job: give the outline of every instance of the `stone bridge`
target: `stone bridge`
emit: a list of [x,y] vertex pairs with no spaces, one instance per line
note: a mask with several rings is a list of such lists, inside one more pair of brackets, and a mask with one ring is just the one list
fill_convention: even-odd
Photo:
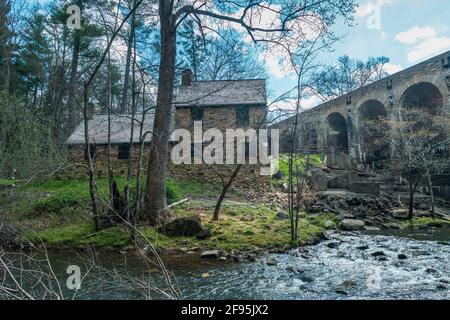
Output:
[[[384,118],[392,118],[397,111],[412,106],[420,106],[426,108],[446,108],[450,111],[450,51],[442,54],[342,96],[301,113],[298,119],[298,147],[305,152],[327,154],[327,164],[345,169],[360,165],[373,166],[382,166],[383,161],[388,161],[390,157],[390,145],[374,146],[372,142],[376,139],[367,135],[364,125],[369,120]],[[295,116],[275,124],[272,128],[280,128],[280,147],[282,152],[287,150],[289,144]]]

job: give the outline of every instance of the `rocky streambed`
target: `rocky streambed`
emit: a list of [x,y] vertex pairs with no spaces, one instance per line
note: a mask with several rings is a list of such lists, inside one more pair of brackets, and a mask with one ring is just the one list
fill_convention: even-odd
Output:
[[[327,240],[313,246],[303,247],[281,254],[268,254],[260,256],[254,262],[238,263],[231,263],[208,259],[199,263],[168,263],[184,299],[379,299],[450,299],[450,228],[420,230],[402,230],[365,233],[349,232],[326,232]],[[87,277],[76,297],[80,299],[142,298],[137,292],[111,278],[101,282],[96,279]],[[154,281],[164,283],[161,274],[156,270],[150,270],[137,260],[127,255],[101,254],[99,258],[105,266],[112,266],[118,272],[147,277],[150,275]],[[65,271],[66,264],[76,264],[76,258],[68,253],[59,253],[51,257],[61,268],[56,268],[64,280],[66,276]]]

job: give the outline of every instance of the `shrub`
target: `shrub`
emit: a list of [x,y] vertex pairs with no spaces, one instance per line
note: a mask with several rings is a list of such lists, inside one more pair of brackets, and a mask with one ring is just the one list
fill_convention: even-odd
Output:
[[182,193],[180,188],[176,182],[172,179],[168,179],[166,183],[166,195],[167,203],[169,204],[173,203],[182,199]]

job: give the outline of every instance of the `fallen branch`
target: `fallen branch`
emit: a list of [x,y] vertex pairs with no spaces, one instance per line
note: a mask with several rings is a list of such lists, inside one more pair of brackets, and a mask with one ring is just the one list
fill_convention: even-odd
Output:
[[168,209],[172,208],[187,202],[191,200],[191,198],[189,197],[187,198],[186,198],[171,204],[168,207]]

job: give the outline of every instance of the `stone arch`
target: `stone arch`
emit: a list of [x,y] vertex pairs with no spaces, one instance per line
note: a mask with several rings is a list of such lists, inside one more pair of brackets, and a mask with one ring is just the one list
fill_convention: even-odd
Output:
[[370,99],[363,102],[360,106],[358,110],[358,118],[360,119],[377,120],[380,118],[385,118],[387,115],[387,111],[383,103],[378,100],[374,99]]
[[449,97],[450,93],[450,89],[445,82],[445,81],[440,74],[434,75],[423,75],[417,74],[411,79],[402,83],[397,87],[393,87],[396,93],[395,95],[398,100],[397,101],[398,106],[401,108],[404,106],[404,101],[405,95],[409,89],[416,85],[423,83],[427,83],[432,85],[438,89],[442,95],[444,99],[444,105],[445,101]]
[[[447,141],[447,137],[438,123],[443,119],[435,120],[441,117],[448,117],[446,110],[446,106],[448,103],[448,90],[438,82],[431,82],[423,81],[412,84],[404,90],[399,102],[400,109],[398,117],[403,118],[407,118],[415,123],[411,126],[413,131],[417,131],[426,128],[426,130],[432,130],[437,136],[432,140],[439,142]],[[448,145],[444,145],[441,149],[436,150],[436,154],[445,157],[450,157]],[[413,110],[410,113],[406,110]]]
[[370,99],[363,102],[358,109],[358,120],[359,124],[358,147],[360,161],[364,164],[370,165],[379,169],[383,168],[385,163],[390,159],[390,147],[386,137],[387,127],[386,129],[387,124],[386,120],[388,116],[387,110],[384,104],[378,100],[374,99]]
[[336,152],[341,152],[348,153],[349,147],[348,131],[347,122],[343,115],[338,112],[333,112],[328,116],[326,121],[327,125],[327,147],[334,147]]
[[437,86],[432,83],[428,82],[419,82],[407,88],[403,93],[400,100],[400,108],[406,109],[419,108],[431,113],[437,113],[444,106],[446,97],[445,97],[443,92]]

